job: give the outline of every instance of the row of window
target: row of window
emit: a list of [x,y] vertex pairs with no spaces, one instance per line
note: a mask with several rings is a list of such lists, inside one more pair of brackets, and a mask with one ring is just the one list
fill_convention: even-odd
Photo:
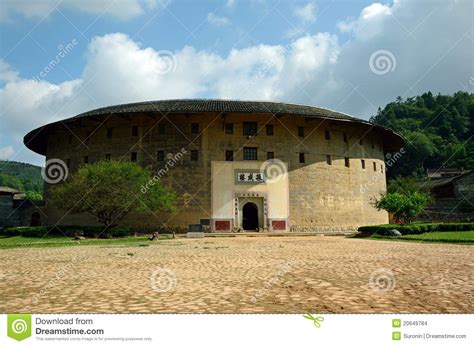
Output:
[[[253,136],[257,135],[258,129],[257,122],[243,122],[243,135],[248,136]],[[234,124],[230,123],[225,123],[225,134],[234,134]],[[274,136],[274,129],[272,124],[266,124],[266,135],[270,136]],[[191,123],[191,134],[199,134],[199,123]],[[305,138],[305,128],[302,126],[298,126],[297,131],[298,137]],[[131,126],[131,137],[138,137],[138,133],[139,131],[138,126]],[[159,135],[165,134],[165,124],[157,124],[157,130]],[[113,138],[113,128],[107,128],[107,138]],[[325,140],[331,140],[331,135],[330,131],[326,130],[325,133]],[[344,131],[343,135],[343,139],[344,143],[348,143],[348,138],[346,133]],[[363,145],[363,140],[361,137],[358,144]],[[86,141],[90,137],[91,133],[88,131]],[[373,140],[371,143],[372,148],[376,147],[375,146]],[[72,134],[69,138],[69,142],[72,143]]]
[[[257,148],[251,147],[243,147],[243,160],[258,160],[257,152]],[[225,150],[225,161],[234,161],[234,150]],[[190,161],[198,161],[199,157],[199,153],[198,150],[190,150]],[[157,161],[161,162],[165,160],[165,151],[157,151]],[[299,163],[306,164],[306,154],[301,152],[299,154]],[[130,152],[130,160],[133,162],[137,162],[137,152]],[[332,165],[332,155],[326,155],[326,161],[327,165]],[[274,152],[267,152],[267,160],[274,159]],[[345,156],[344,161],[346,167],[350,167],[350,158]],[[366,170],[366,161],[363,159],[361,159],[361,168]],[[83,163],[89,163],[89,156],[83,156]],[[105,160],[111,160],[111,154],[105,154]],[[376,162],[373,162],[373,171],[377,171],[377,166]],[[381,163],[380,168],[382,174],[384,171],[384,167]],[[70,161],[68,158],[66,162],[69,167]]]

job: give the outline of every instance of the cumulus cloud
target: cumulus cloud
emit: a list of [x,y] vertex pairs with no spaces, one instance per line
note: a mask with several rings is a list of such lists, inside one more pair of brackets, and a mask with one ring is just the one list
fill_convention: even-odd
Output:
[[315,10],[316,6],[312,3],[307,3],[306,5],[298,7],[294,10],[294,13],[296,17],[304,22],[312,22],[316,20]]
[[40,18],[48,16],[52,14],[56,8],[61,9],[65,8],[68,9],[76,10],[95,15],[108,15],[120,19],[129,19],[143,14],[146,9],[154,9],[159,6],[166,6],[170,0],[113,0],[109,1],[99,0],[64,0],[60,1],[56,0],[42,0],[38,1],[24,0],[16,0],[14,1],[3,1],[0,7],[0,21],[11,21],[14,15],[21,15],[28,18]]
[[208,13],[207,17],[206,19],[209,24],[220,27],[230,24],[230,20],[227,17],[215,15],[214,13]]
[[[48,122],[71,116],[97,107],[120,103],[173,98],[207,97],[272,100],[313,104],[338,110],[366,118],[375,114],[377,107],[383,106],[400,95],[405,97],[429,91],[447,93],[470,88],[469,80],[472,75],[472,35],[469,0],[439,2],[431,8],[418,2],[396,2],[390,5],[371,5],[362,10],[359,16],[339,24],[343,34],[319,33],[301,36],[281,45],[258,45],[232,50],[225,56],[187,46],[173,52],[142,46],[127,35],[116,33],[93,38],[88,46],[85,67],[79,78],[58,83],[26,79],[0,60],[0,99],[1,109],[0,133],[10,133],[19,142],[28,130]],[[388,51],[393,57],[392,65],[385,73],[374,73],[369,63],[375,52]],[[342,41],[340,37],[349,37]]]
[[6,160],[10,158],[14,155],[15,151],[13,147],[11,146],[8,146],[0,148],[0,159],[2,160]]

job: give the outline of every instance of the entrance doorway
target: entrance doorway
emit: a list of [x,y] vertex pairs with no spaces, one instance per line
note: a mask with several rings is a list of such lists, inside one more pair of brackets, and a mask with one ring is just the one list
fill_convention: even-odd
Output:
[[259,227],[259,223],[258,208],[256,204],[252,202],[248,202],[243,206],[242,211],[242,226],[244,230],[256,231]]

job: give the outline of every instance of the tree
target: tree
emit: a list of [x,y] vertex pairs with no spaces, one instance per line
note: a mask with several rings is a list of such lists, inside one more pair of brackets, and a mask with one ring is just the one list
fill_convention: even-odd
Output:
[[26,191],[25,193],[26,199],[28,199],[32,201],[39,201],[43,200],[42,194],[39,193],[35,191]]
[[405,194],[398,192],[389,193],[383,194],[380,199],[375,201],[374,206],[379,210],[385,210],[389,213],[391,213],[398,219],[407,224],[411,223],[412,219],[419,214],[420,214],[430,201],[430,196],[424,193],[418,192],[410,192]]
[[174,212],[176,203],[176,196],[173,190],[163,185],[158,179],[154,179],[149,171],[132,162],[112,161],[102,161],[92,164],[83,165],[63,183],[51,189],[52,202],[62,209],[70,210],[75,213],[81,213],[85,212],[95,216],[98,222],[102,223],[108,228],[116,226],[131,212],[141,214],[150,214],[161,211]]

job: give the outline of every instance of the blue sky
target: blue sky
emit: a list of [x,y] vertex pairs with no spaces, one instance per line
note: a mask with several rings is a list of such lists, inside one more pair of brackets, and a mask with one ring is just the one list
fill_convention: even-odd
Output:
[[473,3],[466,0],[407,0],[378,2],[368,1],[296,1],[236,0],[232,1],[124,0],[109,1],[91,0],[52,0],[26,1],[0,0],[0,158],[41,164],[45,159],[25,149],[21,142],[22,136],[35,127],[105,105],[156,99],[202,97],[241,99],[262,99],[319,105],[367,118],[398,96],[408,97],[427,91],[450,93],[460,90],[471,91],[474,83],[473,50]]

